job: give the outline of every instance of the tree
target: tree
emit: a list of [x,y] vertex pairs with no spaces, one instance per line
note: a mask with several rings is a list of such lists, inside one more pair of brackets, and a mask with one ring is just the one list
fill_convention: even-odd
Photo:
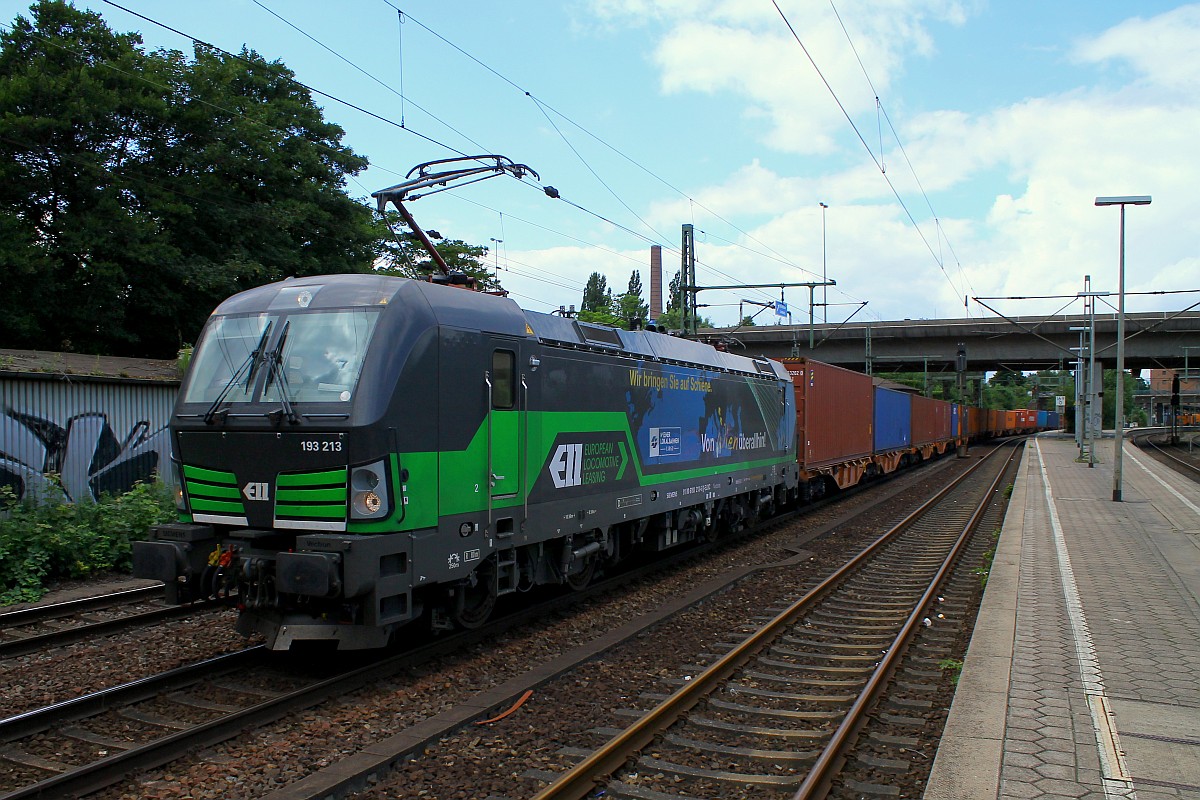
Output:
[[996,384],[989,382],[984,388],[984,407],[991,409],[1022,409],[1029,406],[1029,392],[1010,384]]
[[620,314],[620,309],[604,276],[598,272],[592,272],[585,287],[582,300],[577,318],[582,321],[613,326],[628,329],[628,324],[624,322]]
[[632,327],[635,320],[645,323],[649,313],[649,305],[644,302],[642,296],[643,290],[639,271],[634,270],[631,275],[626,293],[615,299],[616,308],[615,313],[625,324],[626,328]]
[[[145,249],[154,247],[153,224],[122,196],[143,182],[144,139],[160,134],[165,105],[150,84],[134,76],[154,74],[156,68],[137,47],[141,40],[134,34],[115,35],[104,26],[98,15],[53,2],[33,7],[36,26],[19,17],[8,32],[0,35],[0,106],[6,110],[0,120],[0,260],[5,266],[5,290],[0,297],[0,338],[16,347],[90,347],[105,331],[120,336],[124,328],[123,297],[129,285],[124,266],[127,254],[149,255]],[[158,255],[172,257],[175,253],[167,247]]]
[[656,325],[660,330],[667,331],[677,331],[682,329],[682,315],[680,309],[668,307],[656,320]]
[[[386,224],[380,223],[385,231],[381,254],[375,270],[381,274],[425,280],[440,269],[416,235],[403,229],[399,214],[394,211],[388,211]],[[487,256],[489,251],[487,247],[469,244],[460,240],[444,239],[434,231],[426,231],[436,251],[441,255],[451,272],[460,272],[475,279],[477,288],[481,291],[494,291],[502,289],[498,276],[488,272]],[[387,224],[391,226],[391,230],[387,230]]]
[[[1117,371],[1105,369],[1102,378],[1103,391],[1101,404],[1102,408],[1102,428],[1115,428],[1116,406],[1116,383]],[[1123,408],[1127,419],[1137,418],[1144,421],[1144,415],[1137,415],[1134,400],[1135,381],[1127,370],[1123,382]]]
[[12,346],[140,356],[173,356],[182,342],[193,341],[212,308],[231,293],[289,276],[368,271],[381,251],[381,233],[368,208],[345,194],[345,178],[365,168],[367,161],[341,145],[342,129],[324,120],[310,93],[293,81],[291,71],[248,50],[235,57],[197,46],[191,60],[178,51],[144,52],[137,34],[115,34],[97,15],[54,0],[42,0],[0,37],[0,175],[0,263],[5,264],[5,292],[0,295],[0,338]]
[[608,289],[606,278],[598,272],[592,272],[585,287],[580,308],[580,312],[588,312],[609,311],[612,304],[612,292]]

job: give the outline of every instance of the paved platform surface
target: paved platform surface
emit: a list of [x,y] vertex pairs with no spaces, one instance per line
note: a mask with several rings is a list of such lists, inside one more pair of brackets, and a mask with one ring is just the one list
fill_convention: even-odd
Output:
[[1074,440],[1042,436],[1028,442],[957,692],[925,796],[928,800],[1075,798],[1200,799],[1200,487],[1125,444],[1121,504],[1112,502],[1112,440],[1097,449],[1104,461],[1091,469],[1077,462]]

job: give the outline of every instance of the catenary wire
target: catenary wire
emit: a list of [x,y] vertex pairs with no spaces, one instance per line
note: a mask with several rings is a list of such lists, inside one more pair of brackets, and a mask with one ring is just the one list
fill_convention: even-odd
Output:
[[[310,91],[389,124],[402,129],[465,157],[470,157],[460,151],[446,144],[412,130],[404,125],[365,109],[358,105],[312,87],[291,77],[288,80]],[[104,0],[104,2],[146,21],[189,39],[202,45],[222,53],[228,57],[234,58],[247,63],[253,63],[246,59],[217,47],[203,40],[180,31],[173,27],[133,11],[111,0]],[[347,63],[359,70],[390,90],[394,92],[396,91],[385,83],[334,51],[257,0],[254,2],[266,11]],[[565,202],[575,208],[593,216],[626,232],[653,244],[662,244],[581,205],[565,198],[558,196]],[[520,89],[520,87],[468,53],[439,35],[409,15],[404,15],[457,50],[516,88]],[[619,202],[645,225],[653,231],[652,227],[633,211],[600,177],[584,160],[585,165]],[[546,112],[546,108],[553,108],[544,105],[529,92],[525,92],[538,106],[547,120],[556,130],[572,150],[579,154],[562,133]],[[701,261],[697,260],[697,267],[703,266],[707,269],[735,283],[740,281],[736,278],[716,268]],[[412,103],[437,121],[474,144],[479,145],[467,136],[415,103]],[[402,10],[391,4],[388,0],[383,0],[399,14],[403,14]],[[582,130],[587,131],[556,110],[555,113],[571,122]],[[769,296],[760,290],[754,290],[765,296]],[[655,230],[656,235],[663,236]],[[799,269],[794,263],[790,265]],[[741,244],[733,243],[741,248]],[[547,187],[539,186],[543,190]],[[253,65],[257,67],[262,65]]]
[[[291,77],[284,77],[288,81],[316,94],[368,115],[373,118],[399,128],[464,157],[471,158],[467,154],[433,138],[419,133],[392,120],[363,108],[358,105],[312,87]],[[102,0],[107,4],[126,12],[138,18],[195,42],[229,57],[258,68],[262,66],[177,29],[127,8],[111,0]],[[652,244],[660,244],[645,236],[592,210],[563,197],[557,197],[577,209]],[[708,268],[727,278],[736,282],[738,280],[710,266]],[[537,186],[542,192],[548,187],[521,180],[528,185]]]
[[[365,113],[373,118],[383,121],[395,127],[398,127],[410,133],[457,154],[466,157],[470,157],[449,145],[427,136],[387,118],[369,111],[353,103],[343,100],[325,92],[313,88],[293,78],[284,78],[294,84],[314,93],[340,103],[348,107]],[[260,64],[225,50],[175,28],[143,15],[126,8],[110,0],[103,0],[108,4],[133,15],[145,21],[165,29],[215,51],[221,53],[227,57],[232,58],[249,65],[257,69],[268,65]],[[575,208],[596,217],[625,231],[640,238],[647,239],[645,237],[585,207],[564,198],[560,198]],[[242,117],[248,120],[251,119],[244,115],[230,109],[226,109],[211,103],[204,101],[198,101],[217,109]],[[170,87],[160,85],[146,79],[142,76],[136,76],[129,73],[124,73],[134,77],[140,79],[159,88],[170,89]],[[255,121],[256,123],[268,129],[279,131],[280,129],[274,128],[261,122]],[[396,171],[373,165],[379,169],[399,175]],[[106,66],[119,72],[124,72],[113,65],[106,63]],[[61,47],[62,46],[45,39],[49,43],[54,44]],[[546,301],[539,301],[544,302],[548,305],[555,305]],[[539,190],[544,190],[545,187],[538,186]],[[435,119],[436,117],[431,114],[429,115]],[[447,125],[452,130],[456,130],[450,126]],[[328,146],[318,142],[319,145]],[[522,183],[532,184],[522,181]],[[361,187],[361,183],[357,184]]]
[[840,26],[875,99],[878,110],[886,121],[899,148],[939,230],[939,235],[949,249],[964,281],[972,293],[976,291],[960,262],[948,237],[945,236],[936,212],[928,195],[886,110],[848,30],[833,0],[829,0],[831,8]]
[[[317,95],[357,111],[386,124],[400,129],[465,158],[471,158],[468,154],[411,128],[334,95],[312,87],[290,76],[287,80]],[[175,28],[125,7],[111,0],[101,1],[156,26],[160,27],[243,63],[254,63],[245,58],[225,50]],[[264,65],[258,64],[254,66],[261,68]]]
[[[754,236],[702,203],[696,200],[655,172],[598,136],[553,106],[541,99],[477,57],[400,8],[388,0],[382,0],[386,4],[445,44],[533,101],[558,134],[585,166],[625,208],[664,241],[669,238],[656,231],[629,207],[615,192],[590,166],[549,115],[551,112],[643,172],[686,199],[692,204],[699,206],[714,217],[777,255],[780,262],[800,270],[805,270]],[[732,246],[741,248],[753,253],[758,253],[736,241],[728,241]],[[630,233],[637,234],[605,217],[604,222],[615,225]],[[657,244],[662,244],[643,236],[646,241]],[[723,275],[736,283],[739,279]]]
[[[402,104],[401,117],[398,127],[406,129],[404,114],[404,103],[408,102],[437,122],[441,124],[476,147],[478,152],[488,152],[487,148],[466,134],[420,105],[414,101],[409,100],[403,93],[403,88],[397,90],[367,70],[361,67],[303,29],[269,7],[259,0],[253,0],[256,5],[337,58],[382,87],[400,98]],[[403,80],[401,65],[401,81]],[[449,149],[447,145],[441,144]]]
[[[436,145],[444,148],[459,155],[466,157],[470,157],[469,156],[443,142],[437,140],[424,134],[422,134],[406,126],[402,123],[398,123],[392,120],[370,111],[354,103],[352,103],[336,96],[318,89],[316,89],[293,78],[287,77],[286,79],[291,82],[319,96],[324,97],[328,99],[341,104],[354,110],[356,110],[369,116],[385,123],[402,129],[412,134],[428,141]],[[145,21],[189,39],[214,51],[219,52],[228,57],[247,63],[252,64],[255,68],[260,68],[265,65],[260,64],[256,64],[242,57],[224,50],[196,37],[192,36],[164,23],[158,21],[134,11],[111,0],[104,0],[105,3],[132,15],[136,17]],[[564,198],[558,198],[562,199],[570,205],[577,209],[596,217],[601,220],[618,228],[625,231],[630,234],[649,242],[657,244],[659,243],[655,242],[647,237],[643,236],[635,231],[633,231],[627,227],[620,224],[581,205],[573,202]],[[701,261],[697,261],[697,267],[704,267],[709,270],[729,279],[735,282],[739,282],[737,278],[732,277],[718,269]],[[462,51],[465,54],[477,61],[479,60],[473,58],[475,57],[469,55]],[[508,80],[499,75],[499,73],[494,73],[503,79],[507,81]],[[430,114],[431,118],[437,119],[434,115]],[[571,120],[563,115],[559,114],[565,119]],[[264,6],[263,5],[264,10],[271,11]],[[490,70],[491,69],[485,65],[482,66]],[[447,125],[451,130],[455,130],[455,129]],[[714,216],[718,216],[720,219],[719,215],[714,214]],[[223,110],[229,111],[227,108]],[[545,189],[545,186],[540,188]],[[399,12],[401,10],[395,9]],[[511,85],[516,86],[515,83]],[[556,114],[560,112],[555,111]],[[579,128],[581,126],[575,125]],[[454,132],[459,133],[461,133],[457,131]],[[381,166],[380,169],[384,169]],[[478,62],[481,64],[482,65],[482,62]],[[233,113],[238,113],[236,112],[230,112]],[[442,120],[437,120],[440,122]],[[274,16],[278,16],[277,14]],[[512,81],[508,81],[510,83]],[[491,71],[496,72],[492,70]]]
[[770,0],[791,34],[800,47],[821,80],[873,161],[924,244],[957,296],[959,291],[946,271],[944,263],[932,246],[886,171],[882,162],[874,153],[846,108],[796,31],[791,22],[776,0]]

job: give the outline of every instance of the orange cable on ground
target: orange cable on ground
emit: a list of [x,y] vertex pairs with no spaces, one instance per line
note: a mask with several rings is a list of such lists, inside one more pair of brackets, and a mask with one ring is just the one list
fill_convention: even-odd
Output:
[[476,725],[486,725],[503,719],[510,715],[520,708],[533,694],[533,690],[526,690],[519,699],[515,702],[513,706],[499,715],[489,719],[475,722]]

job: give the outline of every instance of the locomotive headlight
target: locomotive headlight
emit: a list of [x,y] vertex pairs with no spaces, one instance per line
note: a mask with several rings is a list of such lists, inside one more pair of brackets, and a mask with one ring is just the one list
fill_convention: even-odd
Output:
[[379,485],[381,479],[378,473],[370,468],[359,468],[354,470],[352,477],[352,484],[354,489],[359,490],[370,490]]
[[353,503],[355,512],[360,516],[373,516],[377,514],[383,506],[382,500],[375,492],[369,491],[364,492],[359,492],[355,494]]
[[350,476],[350,507],[352,519],[380,519],[387,515],[390,505],[390,495],[385,461],[381,460],[370,464],[352,468]]
[[177,462],[173,462],[172,467],[175,480],[175,484],[173,488],[173,493],[176,509],[181,512],[187,512],[187,501],[180,466]]

